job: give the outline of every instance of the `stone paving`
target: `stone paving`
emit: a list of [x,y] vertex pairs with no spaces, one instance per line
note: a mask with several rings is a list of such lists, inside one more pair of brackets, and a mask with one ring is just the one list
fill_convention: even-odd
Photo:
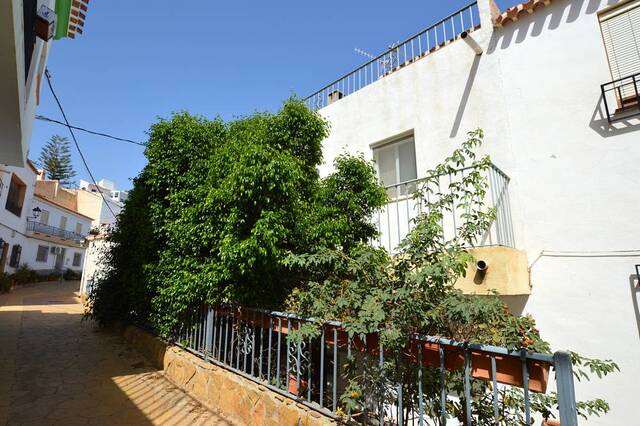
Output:
[[74,293],[78,287],[78,282],[63,283],[55,282],[22,287],[7,295],[0,295],[0,425],[74,425],[79,424],[132,425],[160,424],[165,425],[230,425],[231,423],[205,408],[169,382],[117,334],[101,330],[91,323],[82,320],[82,307]]

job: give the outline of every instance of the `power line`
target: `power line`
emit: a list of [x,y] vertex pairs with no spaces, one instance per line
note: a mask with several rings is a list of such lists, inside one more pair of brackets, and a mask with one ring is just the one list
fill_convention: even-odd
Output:
[[49,88],[65,121],[65,126],[68,128],[73,140],[87,172],[91,178],[107,207],[112,214],[115,219],[117,216],[109,204],[107,200],[101,190],[100,190],[96,180],[90,170],[86,160],[80,148],[74,133],[73,129],[68,120],[60,102],[53,88],[51,81],[51,76],[49,70],[45,68],[45,74]]
[[80,127],[68,125],[63,122],[44,116],[40,115],[36,115],[35,118],[42,121],[45,121],[54,123],[77,130],[79,130],[91,134],[103,137],[112,139],[118,141],[125,142],[147,147],[145,143],[140,142],[124,138],[117,137],[112,135],[95,131],[90,130]]

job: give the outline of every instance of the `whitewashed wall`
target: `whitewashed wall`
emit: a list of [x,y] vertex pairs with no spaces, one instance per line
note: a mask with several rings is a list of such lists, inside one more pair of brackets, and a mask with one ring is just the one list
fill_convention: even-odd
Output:
[[[33,197],[36,178],[36,174],[34,170],[29,167],[16,167],[0,165],[0,179],[2,182],[2,190],[0,194],[0,238],[9,244],[9,252],[4,267],[4,271],[11,274],[16,269],[9,266],[10,255],[12,247],[17,244],[24,248],[26,239],[26,219],[30,212],[30,201]],[[26,186],[26,191],[20,218],[5,208],[11,180],[11,176],[15,173]]]
[[[526,249],[531,266],[532,293],[523,310],[536,316],[543,336],[557,349],[571,349],[592,357],[611,358],[620,364],[622,372],[599,382],[578,385],[578,398],[602,397],[608,400],[613,410],[606,418],[589,420],[594,425],[632,424],[637,419],[636,400],[640,390],[640,331],[639,290],[634,289],[634,265],[640,262],[640,205],[635,194],[640,186],[640,119],[610,128],[601,113],[600,84],[611,81],[596,12],[615,0],[558,0],[495,31],[484,15],[483,28],[471,35],[484,47],[484,54],[477,57],[466,43],[460,40],[319,111],[331,122],[331,134],[324,144],[325,163],[321,168],[322,175],[330,172],[332,159],[342,151],[361,152],[371,158],[371,144],[411,131],[415,134],[418,178],[447,155],[464,140],[466,131],[482,126],[486,133],[483,152],[491,155],[493,162],[511,177],[510,192],[517,248]],[[488,11],[488,0],[480,0],[481,8]]]

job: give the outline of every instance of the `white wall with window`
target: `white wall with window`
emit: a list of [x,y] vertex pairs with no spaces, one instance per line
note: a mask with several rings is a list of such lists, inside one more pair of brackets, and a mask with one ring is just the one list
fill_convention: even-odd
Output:
[[0,262],[4,258],[4,263],[0,266],[0,270],[10,273],[15,271],[15,260],[22,261],[22,251],[25,245],[26,235],[26,220],[30,206],[30,201],[33,197],[36,178],[36,170],[30,163],[25,167],[17,167],[0,165],[0,241]]
[[[488,0],[479,0],[483,11],[482,28],[470,34],[484,50],[480,57],[460,39],[319,110],[330,123],[332,132],[323,143],[324,162],[320,174],[330,173],[332,160],[343,152],[363,153],[371,159],[378,156],[377,165],[385,184],[400,182],[402,177],[395,165],[401,158],[399,150],[376,153],[376,142],[391,140],[413,130],[417,178],[421,177],[459,146],[468,131],[480,127],[485,130],[485,142],[478,154],[486,154],[510,177],[509,190],[516,248],[527,251],[532,291],[522,310],[536,317],[541,334],[557,348],[569,348],[595,357],[615,359],[623,371],[591,386],[577,382],[578,398],[604,397],[612,406],[611,414],[601,419],[589,419],[589,425],[633,424],[636,420],[640,349],[640,298],[634,264],[640,264],[637,237],[640,233],[640,203],[634,201],[634,188],[640,187],[640,117],[608,124],[600,85],[638,69],[640,22],[636,1],[568,0],[537,4],[532,13],[521,13],[517,21],[508,20],[501,28],[493,28]],[[606,345],[596,336],[607,336]],[[556,251],[565,256],[544,255]],[[419,29],[407,29],[407,35]]]

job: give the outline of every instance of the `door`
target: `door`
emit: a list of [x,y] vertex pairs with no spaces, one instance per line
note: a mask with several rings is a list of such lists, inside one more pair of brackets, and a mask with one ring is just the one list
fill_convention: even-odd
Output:
[[0,242],[0,273],[4,273],[6,261],[7,259],[9,248],[9,244],[5,242]]
[[60,252],[57,254],[55,264],[55,270],[58,272],[63,272],[65,254],[66,250],[65,248],[60,248]]

